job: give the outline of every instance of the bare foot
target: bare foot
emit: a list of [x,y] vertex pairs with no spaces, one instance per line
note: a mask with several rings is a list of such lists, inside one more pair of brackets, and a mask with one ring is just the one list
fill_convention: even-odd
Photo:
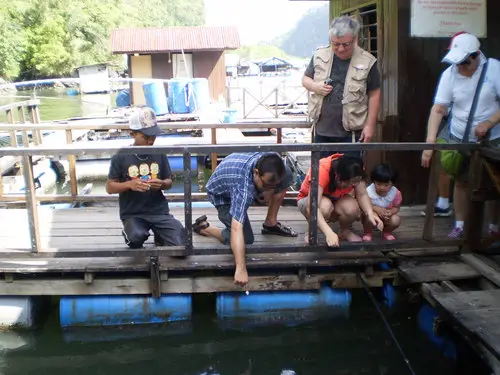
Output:
[[247,266],[236,266],[235,274],[234,276],[234,280],[235,284],[239,285],[244,286],[248,284],[248,273],[246,267]]
[[[199,234],[205,236],[210,236],[209,232],[206,230],[210,227],[208,225],[208,227],[204,229],[200,229]],[[200,227],[203,227],[208,224],[208,221],[204,221],[200,223]]]
[[346,240],[349,242],[361,242],[362,240],[362,238],[350,230],[348,229],[343,231],[339,234],[339,238],[345,240]]

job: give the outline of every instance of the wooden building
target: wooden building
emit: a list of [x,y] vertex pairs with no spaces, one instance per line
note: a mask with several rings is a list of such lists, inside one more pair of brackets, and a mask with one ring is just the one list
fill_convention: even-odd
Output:
[[[111,49],[113,54],[126,54],[128,58],[129,76],[133,78],[156,78],[160,79],[183,78],[208,78],[210,95],[212,100],[218,100],[221,95],[225,96],[225,64],[224,59],[225,51],[240,48],[239,34],[235,27],[217,27],[199,26],[193,27],[132,28],[114,29],[111,34]],[[131,86],[131,104],[146,104],[142,88],[142,82],[133,82]]]
[[[360,45],[377,57],[382,79],[382,105],[377,137],[377,141],[398,142],[416,142],[425,141],[428,116],[440,74],[448,65],[441,63],[450,42],[449,35],[441,37],[412,37],[410,32],[411,26],[411,10],[412,0],[330,0],[330,19],[343,14],[353,15],[358,14],[363,24],[360,37]],[[368,164],[371,165],[382,160],[393,163],[400,172],[399,186],[403,189],[405,204],[425,203],[427,192],[428,171],[420,167],[420,153],[416,152],[407,153],[397,152],[373,152],[368,154]],[[496,21],[500,15],[500,1],[487,1],[487,38],[480,38],[482,51],[489,57],[500,58],[500,24]]]

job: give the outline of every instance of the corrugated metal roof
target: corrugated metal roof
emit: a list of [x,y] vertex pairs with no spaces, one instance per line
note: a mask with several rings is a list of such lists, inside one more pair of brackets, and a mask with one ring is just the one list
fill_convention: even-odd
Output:
[[128,54],[133,53],[153,53],[187,51],[216,50],[236,49],[240,47],[240,42],[238,30],[234,27],[230,26],[201,26],[189,27],[184,27],[141,28],[125,28],[113,30],[111,34],[111,49],[113,54],[124,53]]

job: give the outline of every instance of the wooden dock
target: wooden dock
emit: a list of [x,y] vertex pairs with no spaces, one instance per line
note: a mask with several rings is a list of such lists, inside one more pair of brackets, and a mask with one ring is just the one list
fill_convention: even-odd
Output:
[[437,335],[449,328],[453,329],[466,338],[468,342],[490,366],[495,374],[499,373],[500,365],[500,264],[495,261],[494,257],[468,253],[464,253],[459,255],[439,260],[424,259],[400,262],[398,269],[402,278],[411,285],[418,287],[422,295],[430,305],[437,309],[443,320],[435,323],[435,331]]
[[[40,206],[38,210],[42,243],[41,252],[55,252],[59,251],[70,252],[74,249],[91,249],[95,250],[108,249],[128,251],[121,234],[122,225],[118,215],[118,207],[93,207],[55,210],[48,207]],[[261,223],[267,212],[267,207],[257,206],[250,208],[249,215],[255,234],[255,244],[266,243],[296,246],[304,244],[307,221],[294,206],[287,206],[280,208],[279,219],[295,228],[299,233],[298,237],[292,238],[264,235],[260,233]],[[29,252],[31,248],[27,223],[27,214],[25,209],[1,209],[0,214],[0,252]],[[424,220],[419,214],[420,206],[415,208],[407,207],[402,208],[403,224],[395,233],[397,243],[420,239]],[[221,225],[217,218],[217,213],[214,206],[207,208],[193,208],[193,219],[206,213],[210,222],[216,225]],[[450,227],[450,219],[436,220],[436,240],[444,240]],[[194,235],[193,240],[195,247],[212,246],[218,244],[217,240],[201,236]],[[175,207],[170,210],[180,221],[184,223],[184,209]],[[361,234],[362,228],[360,223],[356,222],[353,229]],[[374,236],[374,242],[380,242],[379,237],[375,231]],[[320,242],[324,242],[324,236],[320,235]],[[152,244],[152,238],[145,245]]]
[[[382,241],[375,233],[373,243],[351,244],[342,242],[340,249],[325,251],[306,251],[304,244],[306,222],[294,206],[281,207],[279,219],[300,232],[297,238],[262,235],[260,229],[267,207],[251,207],[249,213],[255,235],[255,244],[248,246],[247,259],[250,276],[248,290],[293,290],[316,289],[325,281],[337,288],[358,288],[362,286],[357,276],[361,274],[371,287],[381,286],[384,280],[392,280],[393,285],[416,286],[433,306],[457,325],[466,338],[472,335],[479,344],[477,350],[490,356],[490,362],[500,358],[500,335],[498,315],[500,308],[500,266],[492,258],[460,252],[460,247],[445,239],[452,219],[435,219],[435,239],[430,242],[421,240],[424,218],[420,216],[420,207],[402,207],[403,224],[395,233],[398,240],[394,242]],[[194,234],[193,239],[195,254],[184,257],[171,256],[154,246],[152,236],[143,249],[131,250],[124,244],[117,207],[95,207],[57,210],[39,207],[41,246],[39,253],[31,253],[25,209],[0,209],[0,275],[0,295],[78,295],[151,294],[151,256],[158,254],[161,293],[204,293],[242,290],[232,282],[234,263],[229,247],[220,245],[216,240]],[[211,224],[221,226],[214,207],[206,208],[193,208],[193,219],[206,213]],[[460,288],[463,284],[488,285],[490,290]],[[171,211],[183,223],[184,210],[175,206]],[[391,270],[383,271],[377,266],[383,263],[393,265]],[[276,251],[261,249],[264,244],[277,247]],[[358,221],[352,228],[361,234],[361,226]],[[319,235],[319,245],[324,244],[324,237]]]
[[[422,208],[402,208],[403,225],[395,233],[397,241],[382,241],[376,233],[371,243],[342,243],[339,249],[328,248],[321,233],[317,236],[316,218],[311,218],[311,245],[305,244],[306,222],[295,206],[285,206],[280,209],[279,220],[290,225],[300,233],[297,239],[262,235],[260,230],[266,207],[251,207],[249,217],[255,233],[255,243],[247,247],[247,263],[250,277],[246,291],[281,290],[313,290],[326,283],[336,288],[382,287],[388,280],[394,285],[414,289],[438,310],[445,321],[469,340],[477,351],[492,364],[498,363],[500,335],[497,318],[500,284],[500,267],[493,256],[482,256],[489,243],[482,238],[484,202],[500,199],[500,183],[496,183],[499,166],[484,160],[478,145],[469,144],[457,145],[397,143],[377,144],[339,144],[339,150],[374,150],[411,151],[456,149],[472,151],[469,196],[471,207],[463,241],[446,239],[452,219],[433,217],[438,171],[435,157],[431,169],[425,219],[419,215]],[[0,295],[28,296],[45,295],[150,295],[157,297],[166,293],[204,293],[244,291],[233,282],[234,260],[229,246],[222,245],[215,240],[196,235],[189,236],[184,247],[154,247],[152,235],[144,249],[131,250],[124,244],[117,206],[54,210],[39,205],[32,179],[32,157],[37,154],[75,157],[90,153],[116,152],[118,147],[73,147],[4,149],[3,155],[21,155],[26,166],[23,170],[28,186],[25,199],[27,209],[0,209]],[[217,129],[227,128],[228,124],[198,124],[198,129],[211,129],[211,146],[159,146],[151,150],[172,155],[182,154],[186,161],[193,155],[253,151],[301,152],[310,153],[315,161],[326,146],[306,144],[258,145],[217,145]],[[206,213],[212,225],[219,225],[216,210],[205,203],[207,208],[191,207],[191,203],[203,198],[191,195],[190,166],[186,162],[185,177],[186,195],[181,197],[188,208],[172,208],[172,212],[182,223],[187,216],[189,225],[196,217]],[[281,134],[284,127],[301,127],[307,124],[278,124],[277,143],[282,143]],[[89,197],[80,197],[73,185],[70,200],[97,202]],[[317,181],[318,165],[313,163],[313,181]],[[119,147],[122,151],[137,152],[136,148]],[[360,234],[361,227],[358,221],[352,228]],[[73,129],[66,129],[69,141]],[[311,204],[318,204],[314,197]]]
[[[151,293],[149,283],[150,257],[156,255],[160,258],[160,271],[177,273],[184,281],[180,284],[171,278],[161,286],[163,292],[211,292],[219,290],[241,290],[232,283],[231,272],[234,268],[234,262],[229,246],[221,245],[214,239],[193,234],[193,255],[182,257],[169,256],[168,247],[160,248],[154,247],[152,235],[143,249],[130,250],[123,241],[117,207],[103,207],[54,210],[41,206],[39,212],[41,247],[39,253],[32,253],[27,222],[27,212],[23,209],[0,209],[0,249],[1,255],[0,270],[10,282],[0,282],[0,294],[78,294]],[[443,238],[450,227],[447,219],[436,222],[436,239],[433,247],[423,248],[428,242],[421,240],[422,218],[410,208],[402,209],[403,225],[395,234],[399,241],[381,241],[375,232],[373,243],[355,244],[342,243],[341,248],[329,251],[318,250],[325,247],[323,235],[318,236],[321,248],[305,245],[306,221],[294,206],[281,207],[279,220],[292,226],[300,234],[295,238],[263,235],[259,232],[267,207],[251,207],[249,215],[255,234],[255,243],[247,248],[250,277],[249,290],[270,289],[295,289],[314,288],[322,281],[329,280],[339,287],[360,287],[356,274],[381,263],[391,263],[400,256],[409,257],[427,255],[431,256],[458,253],[458,247]],[[217,211],[213,208],[193,208],[193,219],[205,213],[212,225],[221,225],[217,218]],[[140,287],[123,288],[123,274],[133,272],[140,275]],[[373,285],[381,285],[383,277],[397,278],[397,271],[375,272],[370,268]],[[172,213],[184,223],[184,209],[173,208]],[[86,284],[82,274],[89,274],[95,282]],[[49,276],[51,288],[43,287],[45,280]],[[360,223],[355,223],[354,231],[361,232]],[[211,271],[209,281],[203,272]],[[136,280],[137,274],[126,274]],[[101,278],[102,274],[108,274],[106,281]],[[66,283],[68,276],[73,283]]]

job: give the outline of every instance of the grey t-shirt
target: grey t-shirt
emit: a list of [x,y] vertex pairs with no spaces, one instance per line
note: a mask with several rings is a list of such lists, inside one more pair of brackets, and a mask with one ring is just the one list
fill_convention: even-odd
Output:
[[[342,122],[342,102],[345,80],[351,59],[343,60],[335,56],[332,62],[333,65],[331,70],[330,77],[333,81],[332,85],[334,89],[323,100],[322,109],[316,127],[317,134],[328,137],[348,137],[349,133],[344,130]],[[369,73],[367,81],[367,91],[378,89],[380,86],[380,75],[375,63]],[[313,55],[304,75],[314,79],[314,56]]]

